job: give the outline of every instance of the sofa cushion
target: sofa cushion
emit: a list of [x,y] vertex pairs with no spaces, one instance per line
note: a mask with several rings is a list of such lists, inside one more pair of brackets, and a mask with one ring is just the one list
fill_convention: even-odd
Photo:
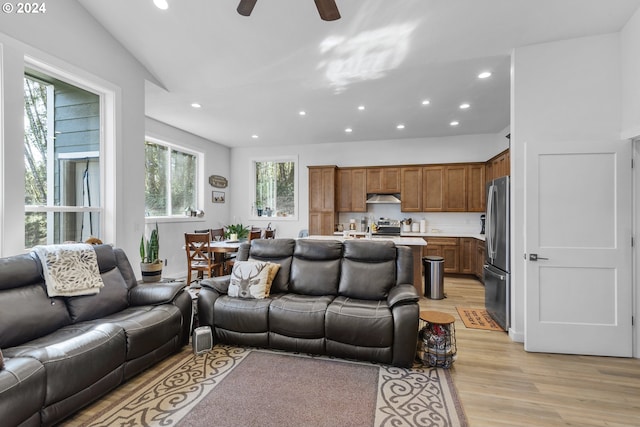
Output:
[[342,244],[338,241],[324,241],[298,240],[295,248],[293,261],[292,261],[289,291],[295,293],[305,295],[337,295],[340,276],[340,267],[342,255]]
[[269,306],[272,302],[272,298],[258,299],[245,299],[229,297],[225,295],[216,299],[214,303],[214,327],[237,332],[247,333],[268,332],[268,322]]
[[43,282],[40,262],[34,254],[28,253],[4,258],[0,258],[0,290],[12,289]]
[[8,426],[27,425],[40,425],[40,410],[43,406],[46,387],[45,368],[39,361],[26,357],[8,359],[4,370],[0,370],[0,414],[2,414],[2,425]]
[[359,299],[374,300],[386,299],[389,290],[396,284],[396,248],[393,242],[347,241],[344,244],[344,256],[341,267],[342,271],[338,293],[342,296]]
[[286,294],[271,302],[269,313],[269,331],[279,334],[290,337],[311,339],[312,338],[323,338],[325,334],[325,314],[328,306],[334,298],[333,296],[313,296],[290,294]]
[[40,283],[2,291],[0,295],[0,348],[12,347],[46,335],[62,327],[72,323],[62,298],[48,298],[43,283]]
[[340,296],[335,298],[328,307],[326,315],[326,339],[355,346],[368,347],[388,347],[392,345],[394,340],[394,323],[393,316],[385,301],[359,300]]
[[153,306],[131,307],[100,319],[99,322],[109,322],[123,328],[125,333],[127,349],[126,360],[132,360],[145,355],[161,347],[172,339],[180,334],[182,323],[182,317],[178,307],[168,304]]
[[[280,270],[275,277],[271,288],[271,292],[276,293],[288,292],[291,264],[296,242],[294,239],[255,239],[250,242],[250,254],[248,252],[247,259],[260,261],[268,261],[280,265]],[[243,259],[239,251],[238,259]]]
[[1,371],[4,367],[4,360],[1,349],[0,350],[0,369]]
[[112,269],[102,274],[102,278],[104,286],[98,294],[93,295],[70,297],[64,298],[73,322],[79,322],[89,320],[97,319],[119,311],[128,306],[128,287],[123,277],[120,273],[119,269]]
[[58,402],[81,391],[97,382],[102,378],[124,364],[126,347],[124,330],[119,326],[107,323],[94,325],[90,324],[68,325],[46,336],[30,342],[22,346],[12,348],[13,356],[30,357],[39,361],[45,366],[47,389],[45,399],[45,406]]

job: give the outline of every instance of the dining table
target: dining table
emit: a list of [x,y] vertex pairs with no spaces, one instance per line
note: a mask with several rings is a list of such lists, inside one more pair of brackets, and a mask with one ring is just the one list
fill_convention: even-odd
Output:
[[233,253],[237,252],[240,246],[243,242],[236,240],[212,240],[209,245],[209,251],[213,253],[217,260],[222,261],[224,274],[229,274],[227,260],[228,262],[227,254]]

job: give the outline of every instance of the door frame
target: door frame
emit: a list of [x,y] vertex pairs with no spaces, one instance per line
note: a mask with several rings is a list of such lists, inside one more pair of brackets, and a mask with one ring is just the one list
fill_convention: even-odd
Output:
[[633,210],[632,214],[634,219],[633,224],[633,231],[634,245],[632,249],[632,275],[633,285],[632,290],[634,297],[634,303],[632,312],[634,320],[633,327],[634,332],[633,337],[634,341],[633,345],[634,351],[633,357],[640,359],[640,271],[640,252],[638,248],[640,241],[638,233],[640,232],[640,135],[632,140],[632,158],[634,163],[634,167],[632,171],[632,185],[633,197],[632,204]]

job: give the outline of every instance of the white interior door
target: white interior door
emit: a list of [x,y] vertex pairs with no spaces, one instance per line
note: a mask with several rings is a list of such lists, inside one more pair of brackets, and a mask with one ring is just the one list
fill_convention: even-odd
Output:
[[526,243],[525,324],[525,350],[530,351],[631,357],[632,351],[632,190],[631,142],[567,142],[526,144],[525,239]]

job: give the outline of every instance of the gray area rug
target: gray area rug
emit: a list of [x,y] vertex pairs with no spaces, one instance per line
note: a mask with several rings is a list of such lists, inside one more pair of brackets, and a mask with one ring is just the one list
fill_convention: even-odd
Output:
[[172,364],[161,370],[99,412],[85,426],[167,426],[186,427],[207,426],[242,427],[369,426],[420,426],[467,427],[467,421],[448,371],[415,364],[411,370],[370,363],[349,361],[341,359],[221,345],[216,345],[212,351],[197,357],[183,350]]

